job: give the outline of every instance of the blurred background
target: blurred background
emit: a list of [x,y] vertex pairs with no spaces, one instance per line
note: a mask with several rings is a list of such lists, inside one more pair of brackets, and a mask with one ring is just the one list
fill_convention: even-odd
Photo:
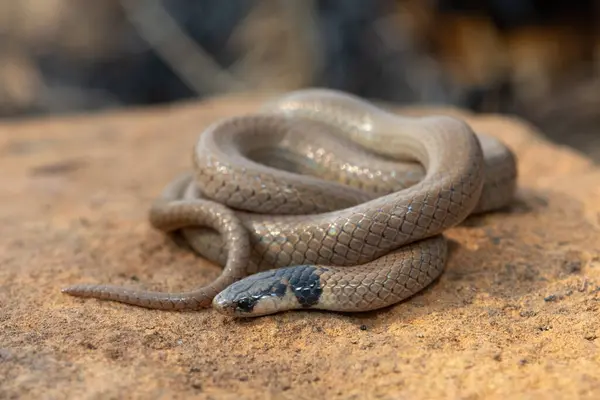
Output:
[[400,104],[428,104],[457,106],[477,112],[505,113],[522,117],[543,131],[551,140],[574,147],[600,162],[600,1],[592,0],[436,0],[113,0],[91,1],[69,0],[0,0],[0,118],[9,119],[167,103],[239,92],[280,92],[308,86],[320,86],[344,90],[364,97]]

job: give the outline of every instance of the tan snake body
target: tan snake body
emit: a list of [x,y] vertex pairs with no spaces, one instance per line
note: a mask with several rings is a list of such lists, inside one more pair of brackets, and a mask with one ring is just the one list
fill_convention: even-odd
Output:
[[264,105],[258,113],[228,118],[216,122],[203,131],[193,152],[194,172],[174,180],[152,206],[149,219],[154,227],[165,232],[181,231],[191,246],[205,258],[224,266],[223,274],[209,285],[184,293],[149,292],[108,285],[76,285],[62,290],[71,295],[113,300],[149,308],[168,309],[198,309],[212,306],[222,313],[235,316],[258,316],[286,310],[308,308],[348,312],[374,310],[400,302],[426,287],[442,273],[446,262],[447,248],[442,232],[460,223],[473,213],[490,211],[508,205],[513,198],[517,176],[516,161],[512,152],[498,140],[472,131],[464,121],[445,116],[410,118],[391,113],[355,96],[328,89],[306,89],[289,93]]

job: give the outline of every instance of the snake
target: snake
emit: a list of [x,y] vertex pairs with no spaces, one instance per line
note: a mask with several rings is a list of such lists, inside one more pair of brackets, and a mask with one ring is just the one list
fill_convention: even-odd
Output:
[[219,276],[208,284],[182,292],[149,291],[106,284],[75,284],[61,290],[68,295],[113,301],[158,310],[195,310],[211,308],[222,314],[236,318],[263,316],[291,310],[318,310],[334,312],[365,312],[391,307],[419,293],[440,277],[448,260],[448,243],[443,232],[464,222],[469,216],[497,211],[510,205],[517,187],[516,154],[498,138],[474,130],[463,119],[448,115],[403,115],[363,97],[336,89],[309,87],[286,92],[263,102],[253,111],[217,119],[202,129],[192,151],[192,169],[175,177],[152,202],[149,213],[150,225],[166,235],[179,235],[195,253],[223,268]]

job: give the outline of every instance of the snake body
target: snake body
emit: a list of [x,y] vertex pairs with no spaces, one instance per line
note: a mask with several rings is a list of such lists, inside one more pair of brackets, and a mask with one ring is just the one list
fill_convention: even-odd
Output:
[[193,171],[173,180],[150,208],[150,223],[163,232],[181,232],[193,249],[204,257],[224,267],[222,274],[210,284],[188,292],[178,293],[151,292],[106,285],[74,285],[62,291],[76,296],[106,299],[156,309],[198,309],[212,306],[221,313],[239,317],[264,315],[292,309],[315,309],[351,312],[374,310],[398,303],[425,288],[442,273],[447,259],[447,245],[442,233],[465,220],[469,215],[498,209],[509,204],[515,192],[517,175],[516,162],[513,152],[496,139],[473,131],[464,121],[447,116],[403,117],[350,94],[328,89],[305,89],[288,93],[267,103],[256,113],[226,118],[215,122],[203,131],[193,151]]

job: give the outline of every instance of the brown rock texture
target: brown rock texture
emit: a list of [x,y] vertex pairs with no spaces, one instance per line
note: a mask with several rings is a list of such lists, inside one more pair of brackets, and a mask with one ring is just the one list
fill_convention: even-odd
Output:
[[191,167],[191,150],[202,129],[218,118],[252,111],[263,99],[243,95],[161,108],[3,123],[0,130],[0,399],[118,399],[129,398],[158,399],[401,399],[600,398],[600,171],[592,162],[570,150],[552,145],[531,127],[521,121],[494,115],[474,116],[458,110],[404,109],[406,113],[447,113],[465,118],[476,130],[497,136],[514,149],[519,161],[519,193],[511,209],[471,219],[446,234],[452,242],[451,258],[442,277],[425,291],[403,303],[377,312],[350,315],[312,311],[287,313],[243,321],[230,319],[210,310],[184,313],[150,310],[112,302],[75,298],[62,294],[60,288],[76,283],[110,283],[157,290],[185,290],[216,278],[221,271],[151,228],[146,220],[150,202],[175,175]]

